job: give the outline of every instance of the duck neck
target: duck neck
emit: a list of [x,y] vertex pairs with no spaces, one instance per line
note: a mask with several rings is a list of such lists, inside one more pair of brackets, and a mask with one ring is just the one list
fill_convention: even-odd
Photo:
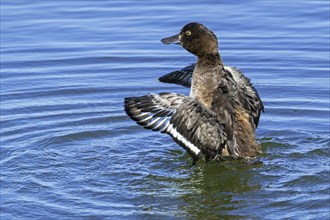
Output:
[[218,87],[219,83],[223,76],[223,65],[219,53],[213,53],[211,54],[206,54],[202,56],[198,56],[198,60],[195,66],[192,79],[192,83],[191,87],[190,96],[194,97],[207,108],[211,109],[212,103],[212,98],[216,92]]
[[198,56],[198,61],[197,61],[199,65],[214,65],[218,66],[219,65],[223,66],[223,63],[220,55],[217,51],[216,53],[210,53],[204,54],[200,56]]

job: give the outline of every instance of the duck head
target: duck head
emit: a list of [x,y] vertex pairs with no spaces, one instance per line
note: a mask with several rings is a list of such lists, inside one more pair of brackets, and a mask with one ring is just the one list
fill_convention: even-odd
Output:
[[161,43],[168,44],[174,43],[179,44],[189,52],[199,57],[209,54],[218,54],[218,43],[216,35],[210,30],[202,24],[196,22],[192,22],[184,26],[181,30],[179,34],[169,37],[161,39]]

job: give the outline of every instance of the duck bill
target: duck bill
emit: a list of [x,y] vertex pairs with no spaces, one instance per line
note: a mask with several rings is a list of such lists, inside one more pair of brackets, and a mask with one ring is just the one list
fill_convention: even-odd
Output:
[[164,44],[179,44],[181,43],[180,39],[180,35],[178,34],[176,35],[175,35],[165,38],[161,39],[161,42]]

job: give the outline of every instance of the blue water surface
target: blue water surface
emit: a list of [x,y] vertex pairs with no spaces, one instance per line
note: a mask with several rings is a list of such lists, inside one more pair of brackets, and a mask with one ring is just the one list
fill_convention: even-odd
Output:
[[[99,1],[51,0],[43,1],[1,0],[1,7],[1,203],[0,219],[330,219],[330,208],[329,65],[329,0],[306,0],[172,1]],[[192,167],[190,157],[166,135],[143,129],[128,118],[123,110],[123,98],[167,91],[188,94],[188,89],[175,85],[159,83],[157,78],[196,61],[195,57],[177,45],[162,45],[160,39],[177,33],[183,25],[192,21],[203,23],[217,34],[220,43],[219,48],[223,60],[226,65],[239,67],[251,79],[265,104],[265,110],[256,133],[265,153],[260,159],[264,165],[253,166],[231,163],[218,164],[201,162]]]

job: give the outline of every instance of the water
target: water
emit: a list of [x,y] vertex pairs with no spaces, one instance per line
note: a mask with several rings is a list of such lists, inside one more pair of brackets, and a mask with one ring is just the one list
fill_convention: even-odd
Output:
[[[330,214],[329,102],[329,2],[320,0],[306,1],[301,0],[199,1],[18,1],[2,0],[1,6],[1,219],[202,219],[284,219],[328,219]],[[157,77],[195,62],[195,58],[177,45],[161,45],[160,39],[178,32],[183,25],[192,21],[199,21],[213,30],[219,37],[221,54],[225,64],[241,68],[253,81],[265,104],[265,112],[262,116],[257,135],[265,153],[261,158],[264,164],[260,166],[249,166],[232,163],[191,165],[190,157],[167,136],[141,128],[128,118],[123,111],[123,97],[170,91],[188,94],[188,89],[179,86],[159,83]]]

